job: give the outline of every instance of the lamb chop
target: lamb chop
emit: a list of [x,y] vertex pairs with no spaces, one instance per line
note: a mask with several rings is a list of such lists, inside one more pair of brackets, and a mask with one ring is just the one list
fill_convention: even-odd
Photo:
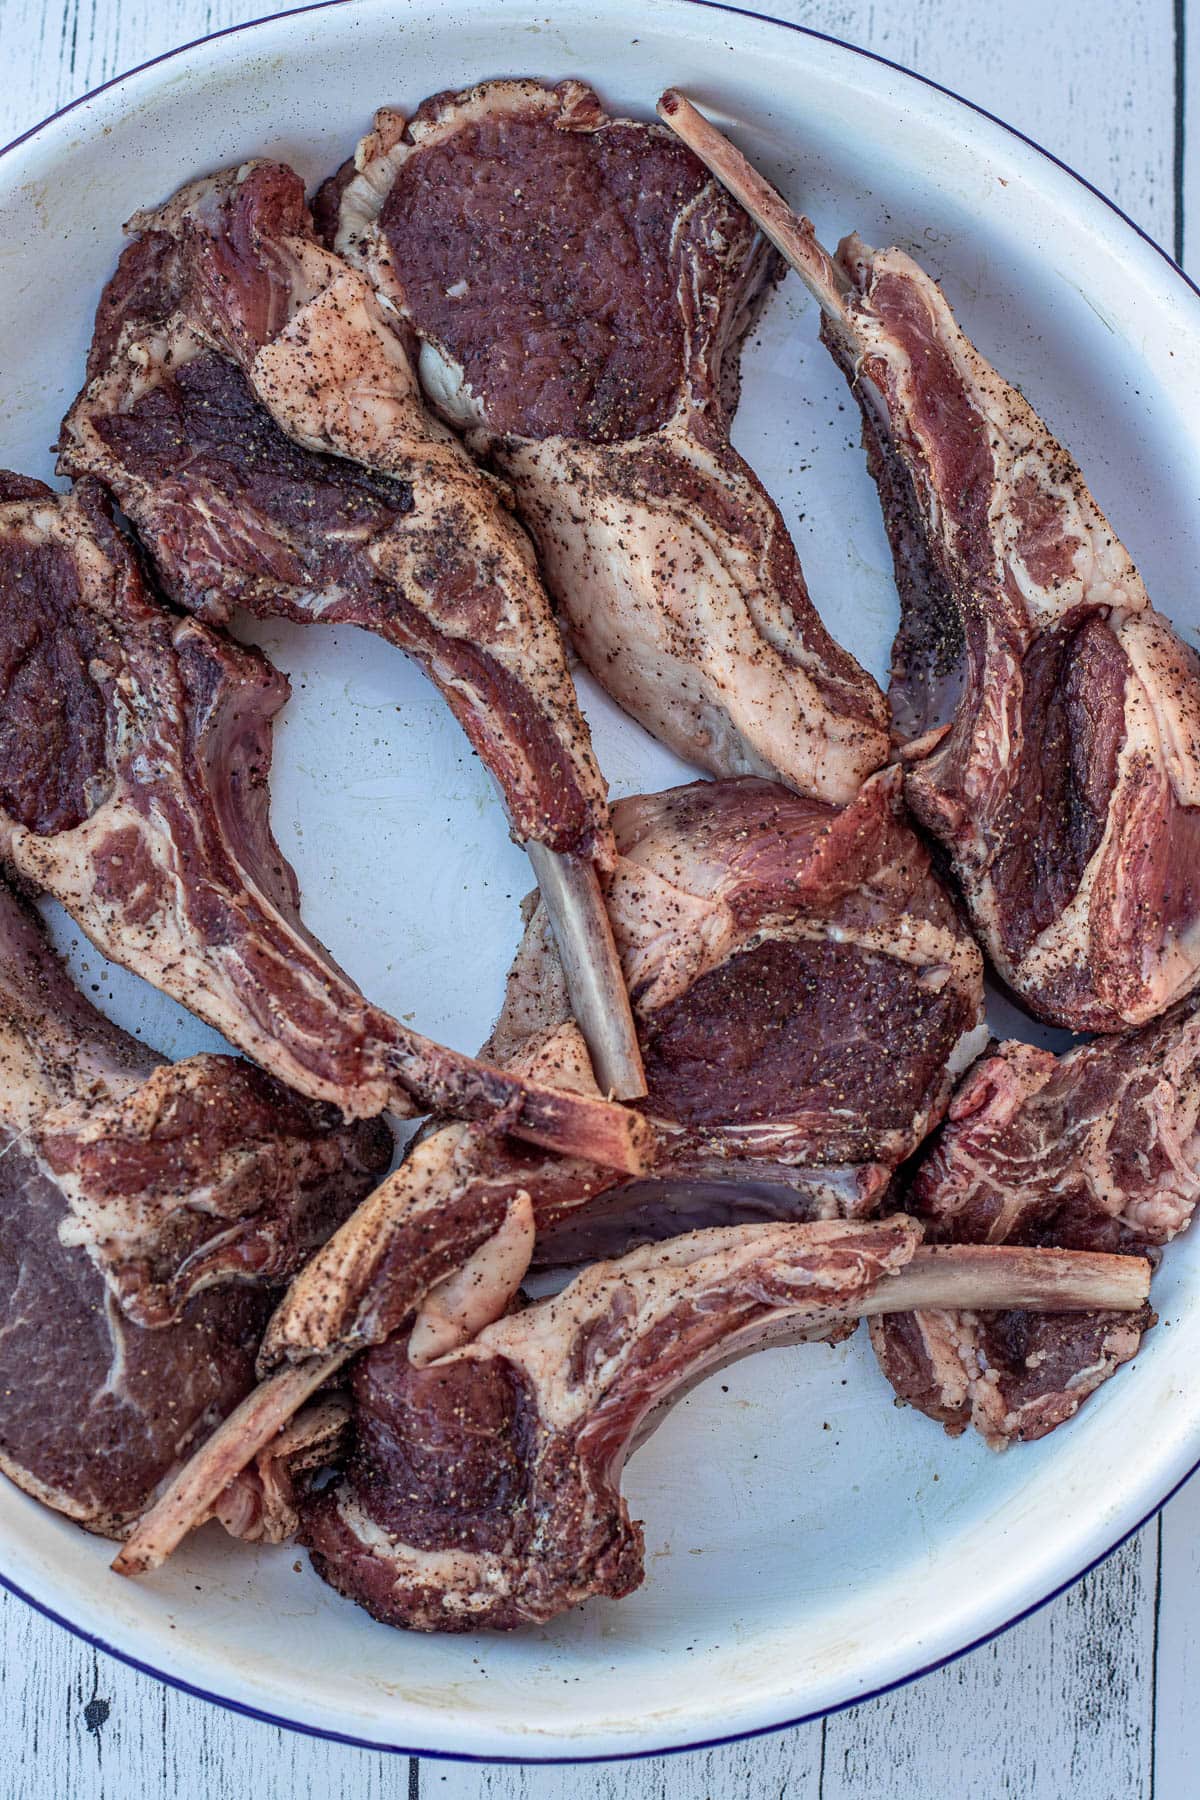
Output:
[[391,1160],[391,1136],[380,1121],[343,1126],[332,1109],[298,1099],[267,1075],[228,1056],[201,1055],[170,1066],[98,1014],[74,985],[51,950],[36,915],[0,883],[0,1283],[5,1325],[0,1337],[0,1469],[26,1491],[95,1531],[121,1536],[186,1453],[251,1389],[257,1345],[281,1284],[357,1203]]
[[619,858],[609,885],[609,908],[642,1035],[649,1089],[643,1108],[655,1119],[673,1169],[706,1179],[781,1180],[807,1193],[813,1216],[860,1215],[877,1207],[893,1170],[941,1117],[957,1074],[984,1041],[982,967],[975,944],[904,815],[895,770],[872,777],[849,805],[839,809],[754,778],[696,784],[619,803],[615,818]]
[[371,275],[382,298],[421,340],[419,375],[430,401],[505,477],[537,546],[545,577],[584,664],[622,707],[687,760],[718,775],[755,773],[840,805],[887,756],[886,709],[875,684],[827,634],[812,607],[795,550],[777,509],[729,441],[740,341],[776,265],[746,216],[661,127],[606,117],[594,92],[575,80],[552,88],[527,80],[494,82],[426,101],[409,121],[384,109],[354,158],[322,191],[315,213],[340,252]]
[[30,884],[56,896],[104,953],[131,968],[192,1009],[296,1092],[338,1105],[349,1118],[435,1107],[477,1118],[503,1115],[503,1128],[635,1173],[642,1164],[646,1127],[618,1106],[525,1083],[430,1042],[371,1006],[300,925],[296,881],[271,835],[268,812],[271,718],[287,697],[287,683],[263,658],[192,618],[176,619],[154,602],[129,543],[116,531],[97,485],[86,479],[67,497],[18,476],[0,478],[0,855]]
[[[1188,1225],[1200,1194],[1200,999],[1194,996],[1142,1030],[1076,1048],[1061,1058],[1023,1043],[1007,1042],[975,1066],[953,1099],[948,1122],[918,1166],[906,1202],[940,1242],[1045,1244],[1150,1257]],[[993,1445],[1042,1436],[1076,1411],[1084,1398],[1135,1352],[1154,1317],[1147,1306],[1139,1315],[1080,1315],[1074,1318],[913,1314],[879,1323],[871,1328],[880,1361],[899,1394],[958,1434],[970,1423]]]
[[62,425],[60,469],[99,477],[133,520],[169,599],[207,621],[223,625],[239,604],[262,616],[359,625],[407,651],[434,680],[500,786],[516,839],[526,844],[552,914],[580,1021],[604,1089],[624,1098],[644,1092],[633,1027],[598,882],[612,855],[604,790],[531,545],[504,505],[504,496],[424,407],[405,345],[383,321],[367,282],[316,242],[300,178],[282,163],[252,162],[184,187],[169,203],[130,222],[135,236],[100,302],[85,387]]
[[[1148,1289],[1149,1267],[1133,1258],[999,1247],[920,1247],[921,1226],[903,1215],[878,1221],[751,1225],[693,1233],[588,1269],[557,1296],[502,1317],[461,1348],[419,1366],[403,1333],[368,1351],[352,1372],[353,1447],[343,1480],[300,1503],[301,1539],[311,1547],[319,1572],[386,1622],[421,1629],[470,1630],[546,1620],[594,1593],[627,1594],[641,1579],[641,1536],[618,1493],[623,1460],[662,1418],[666,1405],[713,1368],[764,1344],[845,1337],[860,1315],[919,1306],[1140,1307]],[[235,1444],[241,1438],[263,1445],[286,1419],[277,1402],[315,1388],[331,1374],[330,1358],[273,1376],[217,1434],[230,1454],[199,1483],[186,1472],[141,1524],[112,1565],[124,1575],[158,1566],[237,1475]]]
[[977,931],[999,973],[1025,1005],[1044,1019],[1078,1030],[1114,1032],[1146,1023],[1193,989],[1200,974],[1200,662],[1152,607],[1135,567],[1085,485],[1078,467],[1020,393],[1001,378],[962,334],[937,286],[900,250],[873,251],[852,236],[831,259],[803,220],[682,97],[669,91],[659,106],[664,117],[745,205],[815,293],[823,312],[822,334],[862,406],[864,440],[892,544],[902,608],[890,689],[910,808],[950,857]]
[[877,1222],[753,1226],[693,1234],[588,1270],[559,1295],[494,1323],[471,1343],[422,1369],[413,1365],[401,1336],[368,1353],[353,1370],[354,1446],[342,1479],[300,1504],[301,1535],[321,1576],[385,1623],[416,1629],[462,1631],[543,1623],[594,1594],[621,1597],[641,1584],[644,1540],[619,1491],[624,1461],[660,1421],[669,1403],[707,1371],[768,1341],[837,1340],[851,1333],[859,1316],[889,1309],[915,1293],[939,1297],[973,1287],[981,1299],[1022,1286],[1031,1305],[1100,1283],[1125,1305],[1146,1291],[1128,1258],[1085,1258],[999,1250],[966,1252],[978,1260],[968,1269],[955,1261],[963,1252],[918,1250],[919,1227],[903,1216]]

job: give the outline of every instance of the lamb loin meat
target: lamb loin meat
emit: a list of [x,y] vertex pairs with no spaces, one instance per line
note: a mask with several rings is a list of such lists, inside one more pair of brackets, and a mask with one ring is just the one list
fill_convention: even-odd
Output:
[[62,1240],[84,1247],[129,1319],[149,1329],[176,1321],[188,1299],[205,1288],[237,1280],[283,1286],[382,1176],[394,1154],[392,1136],[382,1118],[344,1126],[336,1109],[300,1098],[250,1063],[226,1056],[203,1055],[152,1069],[140,1085],[107,1100],[70,1101],[44,1114],[31,1134],[38,1156],[72,1210]]
[[385,109],[347,167],[323,190],[316,211],[339,252],[370,274],[381,296],[421,341],[419,375],[430,401],[511,484],[518,510],[536,542],[545,577],[584,664],[614,699],[680,755],[719,776],[748,773],[780,779],[805,794],[844,804],[887,755],[886,709],[876,685],[826,633],[812,606],[795,550],[776,507],[729,441],[740,342],[775,263],[744,214],[661,127],[609,118],[584,84],[502,80],[427,100],[408,121]]
[[343,1126],[332,1109],[299,1100],[263,1073],[227,1056],[202,1055],[170,1066],[103,1018],[74,986],[51,949],[36,915],[0,883],[0,1290],[6,1327],[0,1337],[0,1469],[30,1494],[95,1530],[117,1536],[140,1514],[188,1450],[227,1414],[253,1384],[256,1349],[280,1285],[349,1213],[391,1160],[391,1136],[379,1121]]
[[862,1215],[878,1206],[893,1171],[942,1116],[957,1076],[984,1044],[982,961],[953,900],[933,873],[928,855],[904,817],[897,772],[872,776],[849,805],[838,808],[755,778],[697,784],[621,802],[614,817],[619,855],[607,896],[642,1039],[649,1089],[643,1108],[656,1122],[673,1170],[705,1179],[780,1181],[807,1195],[813,1216]]
[[284,164],[253,162],[186,187],[162,208],[135,216],[132,241],[100,302],[85,386],[62,425],[60,470],[100,478],[138,530],[168,598],[201,618],[223,625],[236,605],[263,616],[364,627],[407,651],[435,682],[500,786],[516,838],[529,845],[569,960],[578,1010],[606,1086],[622,1098],[644,1092],[633,1029],[596,878],[613,855],[605,792],[530,542],[504,504],[504,495],[425,408],[404,344],[384,322],[367,281],[316,242],[299,177]]
[[237,1283],[209,1289],[187,1303],[176,1322],[154,1331],[139,1327],[127,1318],[83,1247],[64,1245],[60,1233],[71,1217],[65,1196],[16,1135],[0,1129],[0,1299],[7,1324],[0,1340],[0,1471],[31,1496],[101,1535],[123,1537],[193,1446],[204,1439],[253,1386],[256,1350],[274,1301],[271,1289]]
[[[937,1241],[986,1244],[1008,1242],[1146,1255],[1188,1226],[1200,1194],[1200,999],[1194,997],[1139,1031],[1081,1046],[1059,1058],[1023,1043],[1007,1042],[977,1064],[954,1097],[947,1122],[918,1166],[906,1201]],[[971,1423],[993,1444],[1043,1435],[1075,1412],[1085,1397],[1136,1351],[1154,1317],[1148,1306],[1138,1315],[1084,1314],[1072,1318],[914,1314],[878,1322],[871,1329],[880,1361],[899,1394],[957,1433]]]
[[1081,1248],[1142,1255],[1147,1245],[1164,1246],[1189,1224],[1200,1193],[1200,997],[1194,997],[1139,1031],[1078,1046],[1060,1057],[1022,1042],[1005,1042],[974,1066],[952,1100],[947,1123],[916,1170],[909,1190],[916,1209],[949,1242],[1071,1242]]
[[[699,1226],[860,1215],[879,1207],[895,1170],[942,1117],[957,1076],[985,1044],[981,957],[899,809],[898,776],[872,776],[851,806],[840,810],[755,778],[703,783],[619,802],[612,811],[619,854],[607,893],[651,1083],[646,1103],[662,1149],[652,1174],[630,1183],[577,1159],[539,1157],[470,1125],[447,1124],[419,1141],[400,1170],[372,1194],[298,1277],[270,1325],[261,1367],[376,1344],[409,1325],[411,1355],[427,1361],[502,1314],[530,1264],[576,1263]],[[542,909],[537,908],[513,967],[501,1018],[483,1053],[514,1071],[584,1092],[596,1091]]]
[[[921,1252],[919,1225],[901,1215],[880,1221],[756,1225],[691,1234],[587,1270],[557,1296],[505,1316],[465,1346],[422,1368],[414,1365],[402,1335],[371,1351],[355,1365],[352,1381],[353,1447],[342,1478],[300,1502],[300,1535],[322,1577],[385,1623],[419,1630],[468,1631],[543,1623],[594,1595],[626,1596],[643,1578],[643,1536],[619,1490],[624,1462],[660,1422],[669,1403],[712,1369],[765,1344],[844,1338],[863,1314],[963,1290],[962,1252]],[[996,1249],[964,1253],[975,1262],[965,1279],[981,1303],[1021,1289],[1033,1306],[1074,1287],[1119,1280],[1113,1296],[1128,1305],[1145,1292],[1145,1271],[1124,1290],[1130,1260]]]
[[902,609],[890,691],[909,807],[951,859],[978,935],[1005,983],[1038,1016],[1074,1030],[1116,1032],[1146,1023],[1194,988],[1200,974],[1200,661],[1152,607],[1140,577],[1073,460],[1022,395],[992,368],[962,333],[937,285],[900,250],[874,251],[850,236],[831,259],[811,228],[681,96],[668,91],[659,110],[749,210],[805,280],[823,308],[822,334],[862,407],[864,440],[892,544]]
[[184,1003],[298,1093],[339,1106],[348,1119],[430,1106],[481,1118],[503,1113],[505,1129],[637,1172],[646,1127],[620,1107],[527,1084],[431,1043],[371,1006],[300,924],[296,881],[273,838],[268,817],[271,718],[287,697],[287,683],[263,657],[194,619],[173,617],[156,603],[96,484],[86,479],[67,497],[21,478],[0,478],[0,855],[25,881],[57,897],[101,950]]
[[1144,1334],[1158,1319],[1148,1302],[1131,1314],[1105,1309],[1069,1314],[1034,1314],[1017,1307],[982,1314],[974,1310],[921,1310],[871,1322],[871,1340],[880,1365],[899,1398],[942,1424],[949,1435],[956,1438],[972,1425],[993,1450],[1042,1437],[1075,1415],[1086,1399],[1139,1351]]

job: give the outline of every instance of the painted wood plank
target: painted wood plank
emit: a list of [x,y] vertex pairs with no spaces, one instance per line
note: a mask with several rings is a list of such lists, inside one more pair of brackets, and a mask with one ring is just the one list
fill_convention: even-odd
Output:
[[801,1731],[777,1734],[708,1751],[613,1764],[576,1767],[477,1768],[466,1765],[423,1761],[420,1766],[420,1800],[727,1800],[733,1796],[771,1796],[778,1800],[817,1800],[821,1792],[821,1725]]
[[1100,1800],[1137,1800],[1150,1795],[1153,1686],[1153,1606],[1158,1564],[1156,1533],[1144,1531],[1058,1602],[975,1654],[902,1692],[827,1721],[822,1800],[864,1800],[868,1796],[902,1795],[942,1792],[949,1795],[1088,1796]]
[[[1153,1593],[1158,1533],[1152,1529],[1072,1593],[994,1644],[915,1687],[804,1730],[700,1755],[588,1770],[477,1770],[426,1761],[419,1775],[424,1793],[536,1800],[542,1795],[663,1796],[670,1800],[729,1793],[875,1796],[1018,1792],[1026,1800],[1052,1800],[1064,1793],[1135,1795],[1148,1791],[1148,1706],[1153,1683]],[[1111,193],[1157,236],[1170,236],[1173,225],[1174,7],[1165,0],[1098,9],[1083,1],[1010,0],[1004,7],[962,6],[959,0],[759,0],[764,9],[863,43],[946,82],[1026,129]],[[88,1650],[16,1602],[0,1605],[0,1660],[6,1683],[0,1730],[7,1791],[31,1796],[217,1795],[371,1796],[407,1793],[410,1774],[404,1762],[318,1743],[233,1717],[169,1691]],[[269,9],[259,0],[0,0],[5,58],[22,79],[0,85],[0,142],[78,92],[185,39]],[[1177,1501],[1164,1522],[1164,1597],[1159,1639],[1158,1797],[1175,1796],[1199,1746],[1185,1675],[1200,1659],[1200,1636],[1193,1623],[1200,1488]],[[1182,1672],[1168,1707],[1164,1668]]]
[[1187,1800],[1195,1793],[1200,1762],[1200,1729],[1197,1724],[1197,1695],[1200,1691],[1200,1627],[1197,1622],[1200,1587],[1200,1479],[1195,1477],[1164,1511],[1160,1523],[1160,1603],[1155,1643],[1156,1697],[1153,1761],[1155,1800]]
[[[1048,6],[1037,0],[955,6],[943,0],[909,0],[909,4],[872,4],[823,9],[863,20],[866,29],[847,29],[843,35],[936,79],[1027,133],[1116,200],[1151,234],[1170,243],[1174,216],[1174,45],[1173,0],[1129,0],[1119,8],[1078,3]],[[782,15],[787,0],[765,9]]]
[[1174,156],[1177,214],[1174,249],[1177,258],[1194,278],[1200,268],[1200,4],[1195,0],[1176,0],[1173,8],[1176,93]]
[[[1195,1477],[1165,1509],[1155,1528],[1160,1548],[1159,1593],[1154,1644],[1155,1705],[1152,1744],[1153,1793],[1156,1800],[1189,1800],[1196,1790],[1196,1771],[1200,1757],[1200,1726],[1197,1722],[1196,1699],[1200,1677],[1200,1627],[1197,1602],[1200,1591],[1200,1477]],[[1172,249],[1192,278],[1200,277],[1200,4],[1192,0],[1172,6],[1176,86],[1174,153],[1176,216]]]
[[79,1643],[22,1604],[8,1598],[0,1611],[0,1662],[5,1687],[0,1729],[0,1793],[15,1800],[148,1800],[205,1800],[244,1795],[295,1800],[390,1800],[409,1794],[409,1760],[322,1742],[247,1720],[166,1688]]
[[126,70],[195,37],[259,16],[273,7],[256,0],[104,0],[3,0],[3,42],[12,67],[20,57],[21,81],[5,83],[0,99],[0,140],[4,141],[62,104]]

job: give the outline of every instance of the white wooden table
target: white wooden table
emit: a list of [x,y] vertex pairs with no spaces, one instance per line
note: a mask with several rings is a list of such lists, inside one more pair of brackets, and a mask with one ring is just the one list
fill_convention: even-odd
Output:
[[[0,1800],[193,1800],[246,1795],[258,1800],[367,1800],[404,1795],[439,1800],[584,1800],[721,1800],[734,1794],[796,1800],[971,1800],[1003,1795],[1025,1800],[1190,1800],[1200,1792],[1200,1478],[1153,1522],[1070,1592],[988,1646],[899,1692],[801,1729],[706,1753],[582,1769],[490,1769],[389,1757],[320,1742],[259,1725],[164,1688],[83,1645],[17,1601],[0,1595]],[[1178,258],[1200,270],[1200,0],[1108,0],[741,0],[746,4],[870,47],[961,92],[1026,131],[1105,191]],[[0,0],[0,143],[115,74],[180,43],[272,10],[271,0]]]

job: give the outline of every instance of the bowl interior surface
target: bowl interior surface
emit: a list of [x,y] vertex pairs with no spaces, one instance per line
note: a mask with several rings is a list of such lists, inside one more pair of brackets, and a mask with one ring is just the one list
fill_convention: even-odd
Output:
[[[689,1395],[630,1466],[625,1489],[646,1530],[647,1580],[639,1593],[514,1637],[424,1638],[386,1630],[331,1592],[293,1549],[249,1551],[207,1528],[156,1577],[135,1585],[108,1575],[109,1548],[0,1483],[0,1574],[72,1625],[168,1677],[288,1722],[380,1744],[478,1756],[621,1756],[788,1722],[879,1688],[971,1643],[1070,1579],[1150,1510],[1200,1457],[1200,1319],[1189,1302],[1200,1244],[1185,1240],[1171,1250],[1154,1288],[1162,1323],[1138,1359],[1050,1440],[998,1457],[894,1406],[866,1342],[770,1351],[726,1371]],[[521,0],[428,0],[418,9],[366,0],[265,22],[144,70],[50,123],[0,162],[0,461],[45,477],[59,420],[79,385],[95,299],[119,252],[121,220],[191,177],[256,153],[287,158],[314,182],[348,155],[377,103],[412,108],[429,93],[497,74],[590,78],[611,110],[649,116],[661,87],[676,83],[717,116],[831,242],[848,230],[911,250],[943,284],[966,329],[1074,450],[1166,614],[1195,641],[1200,308],[1184,281],[1113,210],[1015,136],[932,88],[847,49],[762,20],[674,0],[559,0],[551,16]],[[401,655],[360,633],[241,622],[291,675],[295,694],[277,730],[274,824],[301,877],[309,923],[374,998],[437,1037],[473,1050],[490,1028],[519,929],[517,902],[532,883],[488,784],[438,697]],[[889,555],[845,385],[816,340],[816,311],[790,277],[748,348],[736,438],[794,528],[815,602],[835,634],[882,677],[897,609]],[[173,1057],[216,1043],[213,1034],[92,951],[58,914],[54,931],[101,1004]],[[600,759],[618,796],[691,776],[583,680]],[[998,1004],[996,1030],[1062,1043]]]

